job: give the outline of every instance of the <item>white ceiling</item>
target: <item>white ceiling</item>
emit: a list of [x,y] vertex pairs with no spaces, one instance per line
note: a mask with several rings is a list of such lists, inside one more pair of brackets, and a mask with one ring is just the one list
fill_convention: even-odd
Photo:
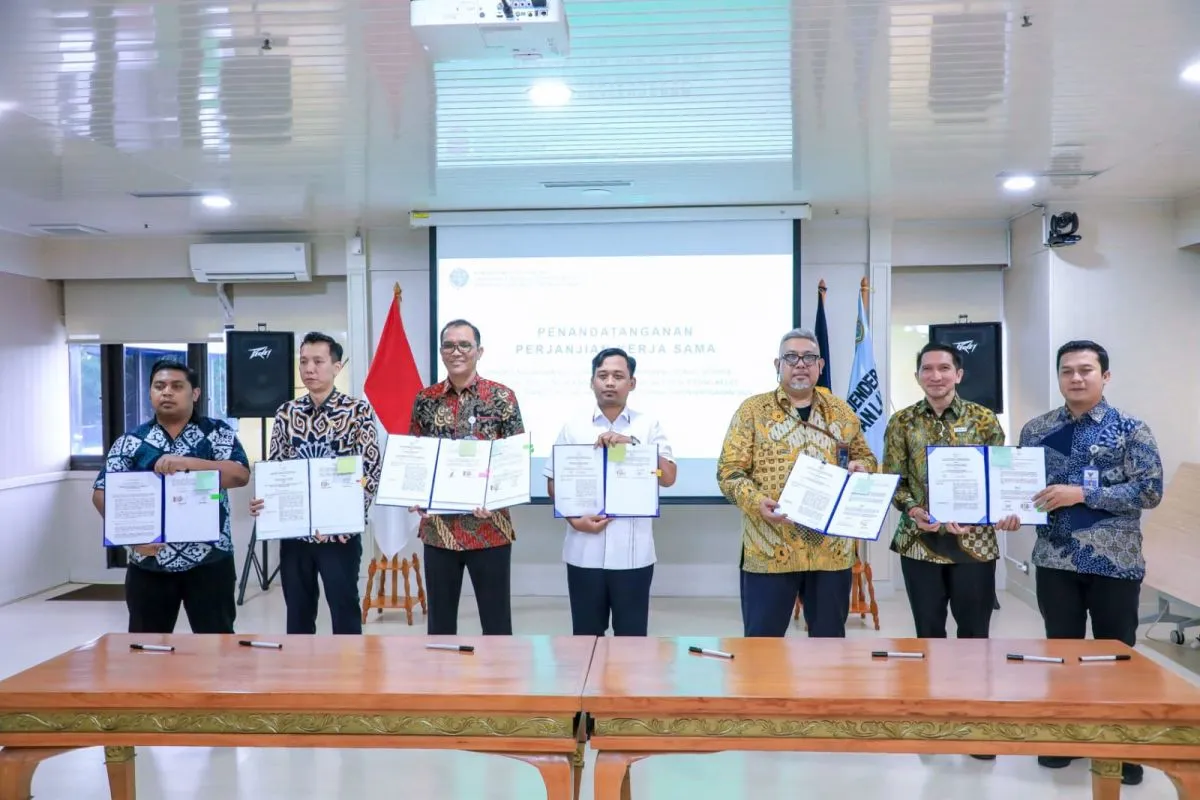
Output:
[[[904,218],[1003,217],[1037,199],[1168,198],[1200,191],[1200,87],[1179,81],[1180,69],[1200,56],[1200,4],[1192,0],[959,0],[565,0],[571,31],[571,56],[541,63],[481,62],[430,65],[409,27],[406,0],[1,0],[0,13],[0,228],[31,234],[40,223],[77,223],[120,234],[248,230],[346,231],[357,225],[400,224],[410,209],[551,208],[596,205],[577,188],[546,187],[544,183],[617,182],[603,206],[812,202],[818,214],[871,209]],[[997,172],[1046,170],[1102,172],[1093,179],[1043,179],[1033,193],[1014,198],[1000,190]],[[548,78],[563,78],[575,92],[566,108],[535,108],[525,94],[530,84]],[[135,199],[130,192],[221,191],[237,202],[228,213],[207,212],[194,198]],[[259,50],[267,34],[275,41],[270,53]]]

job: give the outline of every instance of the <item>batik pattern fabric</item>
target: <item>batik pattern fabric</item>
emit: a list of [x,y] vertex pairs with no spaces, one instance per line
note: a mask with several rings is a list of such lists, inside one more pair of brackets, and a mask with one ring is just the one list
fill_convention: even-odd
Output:
[[[1141,513],[1158,505],[1163,494],[1163,469],[1158,446],[1149,427],[1143,421],[1123,413],[1103,400],[1097,406],[1075,419],[1064,406],[1027,422],[1020,435],[1021,447],[1041,447],[1045,450],[1048,485],[1084,486],[1084,503],[1049,512],[1047,525],[1038,526],[1032,558],[1035,566],[1121,579],[1142,580],[1146,572],[1142,548]],[[1096,469],[1100,486],[1088,488],[1084,483],[1084,471]]]
[[[308,394],[286,403],[277,411],[272,429],[268,456],[269,460],[323,459],[344,456],[362,456],[364,484],[364,520],[377,492],[382,466],[382,454],[375,414],[367,402],[334,390],[322,403],[315,403]],[[297,541],[318,542],[314,537],[302,537]],[[338,542],[336,537],[324,539],[326,543]]]
[[[94,489],[104,491],[107,473],[152,471],[158,459],[166,455],[216,461],[232,461],[248,467],[248,458],[233,429],[225,422],[204,417],[193,417],[173,440],[157,421],[152,420],[121,436],[114,442],[94,483]],[[164,572],[181,572],[231,556],[233,551],[228,492],[221,488],[219,504],[219,538],[215,544],[201,543],[162,544],[154,556],[139,555],[132,547],[127,548],[130,564],[146,570]]]
[[905,557],[942,564],[988,562],[999,558],[999,548],[994,527],[985,525],[964,526],[966,533],[959,535],[949,533],[921,531],[908,513],[913,508],[928,509],[928,493],[929,483],[926,448],[930,446],[1004,446],[1006,436],[995,414],[984,406],[963,399],[957,395],[939,417],[925,399],[896,413],[889,421],[885,433],[883,473],[901,476],[892,503],[902,513],[890,549]]
[[874,473],[878,463],[865,439],[858,417],[849,405],[823,388],[815,388],[808,422],[803,421],[782,388],[752,396],[743,402],[731,420],[718,462],[717,479],[723,495],[742,510],[743,571],[754,573],[779,573],[803,571],[831,571],[851,568],[855,558],[854,539],[831,537],[790,522],[770,524],[761,517],[758,509],[763,499],[777,500],[800,453],[836,465],[843,450],[846,461],[858,461]]
[[[476,376],[465,386],[458,390],[447,380],[426,388],[415,398],[410,426],[410,435],[455,439],[495,440],[525,433],[517,398],[510,387]],[[509,545],[516,537],[508,509],[493,511],[489,518],[478,518],[471,514],[431,515],[421,520],[418,537],[429,546],[453,550],[472,550]]]

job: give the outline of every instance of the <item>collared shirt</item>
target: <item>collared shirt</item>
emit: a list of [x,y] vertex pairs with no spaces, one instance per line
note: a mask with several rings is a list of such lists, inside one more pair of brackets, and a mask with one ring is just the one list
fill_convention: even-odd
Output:
[[1045,447],[1047,484],[1082,486],[1085,468],[1097,469],[1100,487],[1084,489],[1084,503],[1049,512],[1047,525],[1039,526],[1032,558],[1035,566],[1123,579],[1142,580],[1145,574],[1140,519],[1142,510],[1157,507],[1163,494],[1163,469],[1157,444],[1147,424],[1114,408],[1104,400],[1076,420],[1064,406],[1029,421],[1020,434],[1021,447]]
[[[121,436],[114,442],[94,483],[94,490],[105,490],[107,472],[150,472],[159,458],[165,455],[195,458],[212,461],[232,461],[249,467],[247,455],[231,427],[224,421],[197,416],[187,423],[174,440],[155,419]],[[233,552],[228,493],[226,489],[221,489],[219,504],[220,534],[215,546],[207,543],[163,544],[154,556],[144,556],[127,547],[131,564],[150,571],[167,572],[180,572],[230,556]]]
[[1001,446],[1005,441],[1005,434],[995,414],[984,406],[963,399],[957,395],[939,417],[926,399],[899,411],[889,419],[886,430],[883,472],[901,476],[892,503],[903,513],[890,548],[904,557],[944,564],[994,561],[1000,556],[994,528],[990,526],[970,526],[964,535],[922,532],[907,512],[913,508],[927,508],[928,496],[927,446],[952,445]]
[[[315,404],[311,395],[307,394],[286,403],[279,408],[274,419],[267,460],[275,461],[361,455],[363,460],[364,492],[364,516],[368,511],[377,491],[382,467],[382,457],[375,414],[366,400],[355,399],[335,389],[321,404]],[[315,537],[300,537],[299,541],[316,542]],[[325,542],[338,542],[335,537]]]
[[878,463],[863,435],[860,422],[851,406],[822,387],[814,390],[809,420],[804,422],[781,387],[774,391],[753,396],[741,403],[730,424],[718,463],[717,478],[723,494],[742,510],[743,570],[754,573],[775,573],[850,569],[854,559],[854,542],[846,538],[830,537],[790,522],[769,525],[759,514],[759,503],[766,498],[777,501],[799,454],[838,464],[838,448],[846,447],[849,460],[859,462],[875,472]]
[[[613,518],[599,534],[579,532],[567,524],[563,550],[563,562],[577,567],[622,570],[641,568],[655,563],[656,556],[653,538],[653,520],[649,518]],[[673,461],[672,449],[658,421],[648,415],[626,408],[611,423],[598,407],[593,410],[590,420],[568,423],[562,428],[555,445],[593,445],[601,434],[611,431],[634,438],[642,445],[657,445],[660,458]],[[544,467],[545,478],[553,478],[553,450]]]
[[[476,376],[461,390],[456,390],[448,379],[422,390],[414,400],[409,435],[457,439],[495,440],[525,433],[516,395],[507,386]],[[508,545],[516,538],[508,509],[494,511],[488,519],[480,519],[471,514],[430,515],[420,522],[419,538],[430,546],[453,550],[471,550]]]

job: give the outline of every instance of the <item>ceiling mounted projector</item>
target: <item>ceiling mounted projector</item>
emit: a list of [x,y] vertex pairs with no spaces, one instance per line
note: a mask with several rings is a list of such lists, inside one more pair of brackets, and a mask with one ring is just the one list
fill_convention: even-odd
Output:
[[569,31],[562,0],[419,0],[410,0],[411,27],[417,39],[435,62],[485,60],[525,60],[562,57],[569,53]]

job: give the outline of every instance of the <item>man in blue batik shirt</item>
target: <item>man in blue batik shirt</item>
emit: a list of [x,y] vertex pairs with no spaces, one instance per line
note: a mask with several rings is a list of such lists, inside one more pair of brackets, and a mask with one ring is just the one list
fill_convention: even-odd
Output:
[[163,476],[183,471],[220,471],[219,538],[216,543],[152,544],[131,547],[125,583],[130,633],[172,633],[182,604],[193,633],[233,633],[236,610],[234,592],[236,580],[227,489],[245,486],[249,480],[248,457],[231,427],[224,422],[197,415],[194,408],[201,392],[196,372],[180,362],[164,360],[152,365],[149,396],[156,417],[116,439],[94,484],[93,505],[104,515],[106,475],[111,472],[153,471]]
[[[1058,382],[1066,405],[1029,421],[1021,432],[1020,447],[1044,447],[1048,487],[1033,498],[1037,509],[1048,513],[1048,525],[1038,526],[1033,556],[1038,603],[1048,639],[1084,639],[1089,615],[1095,639],[1112,639],[1135,646],[1140,592],[1145,571],[1140,520],[1142,510],[1157,507],[1163,493],[1163,470],[1157,444],[1147,424],[1109,405],[1102,394],[1110,377],[1108,352],[1093,341],[1071,341],[1061,347],[1057,353]],[[1142,782],[1140,765],[1124,764],[1123,781],[1130,785]],[[1041,757],[1038,762],[1053,769],[1068,765],[1070,758]]]

